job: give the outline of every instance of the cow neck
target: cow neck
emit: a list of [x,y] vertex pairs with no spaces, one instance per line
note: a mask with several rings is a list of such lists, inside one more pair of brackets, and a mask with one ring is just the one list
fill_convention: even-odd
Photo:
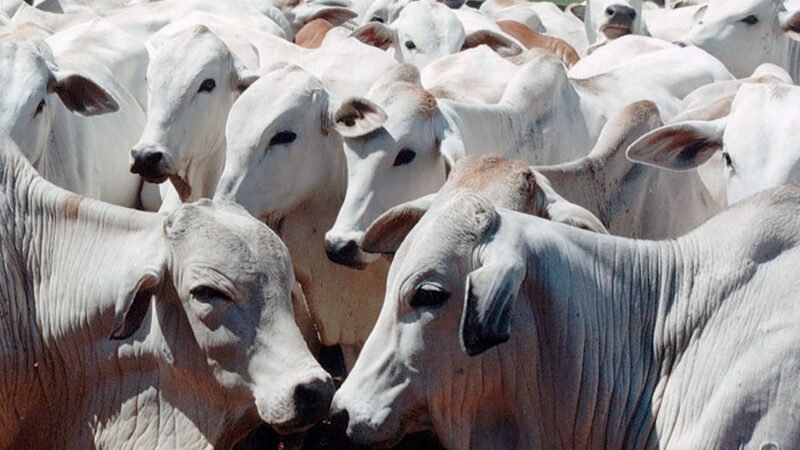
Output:
[[[531,164],[553,164],[574,159],[582,155],[573,146],[565,147],[566,142],[582,144],[589,137],[581,124],[580,102],[576,92],[569,83],[562,63],[556,58],[543,55],[525,64],[509,83],[500,102],[493,104],[477,104],[444,99],[439,100],[440,108],[451,127],[461,134],[466,154],[479,154],[492,153],[509,158],[521,160]],[[561,130],[564,124],[570,124],[567,130]]]
[[665,326],[660,319],[667,299],[672,298],[680,289],[675,244],[644,241],[633,241],[580,231],[540,220],[536,227],[526,227],[528,273],[522,298],[529,300],[523,307],[533,318],[535,326],[525,330],[518,326],[512,330],[521,334],[520,342],[528,342],[518,350],[535,356],[534,364],[515,376],[528,378],[526,386],[533,399],[525,398],[519,406],[537,406],[541,409],[525,418],[538,417],[535,432],[542,437],[541,447],[587,448],[599,442],[608,448],[640,447],[654,428],[652,399],[662,373],[665,350],[661,343]]
[[800,41],[787,37],[783,38],[787,41],[787,47],[786,56],[788,59],[783,67],[785,67],[792,78],[796,83],[800,78]]
[[326,345],[340,344],[360,349],[379,313],[383,296],[388,263],[384,258],[367,265],[363,270],[356,270],[331,262],[324,251],[324,235],[334,224],[345,195],[347,184],[346,162],[340,143],[336,146],[330,145],[327,151],[336,156],[327,172],[328,178],[320,181],[313,195],[289,212],[272,215],[266,218],[267,225],[277,232],[290,251],[297,281],[301,284],[310,312],[319,333],[321,342]]

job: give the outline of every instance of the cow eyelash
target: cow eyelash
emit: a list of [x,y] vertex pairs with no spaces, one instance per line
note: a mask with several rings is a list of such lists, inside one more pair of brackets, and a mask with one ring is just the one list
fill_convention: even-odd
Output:
[[198,300],[204,302],[208,302],[215,299],[222,299],[228,301],[232,301],[231,297],[223,292],[215,288],[207,286],[200,286],[191,290],[190,294]]
[[35,117],[39,115],[43,110],[46,105],[45,101],[46,100],[42,99],[37,106],[33,117]]
[[203,92],[212,92],[216,85],[215,81],[212,79],[205,79],[201,84],[198,90],[198,93]]
[[438,287],[430,285],[420,285],[417,289],[409,301],[410,306],[414,308],[427,307],[434,308],[442,306],[450,297],[450,293]]
[[741,20],[741,21],[749,25],[753,25],[757,23],[758,22],[758,18],[754,15],[750,15]]
[[416,49],[416,46],[414,42],[410,40],[404,42],[404,44],[407,49],[411,50]]

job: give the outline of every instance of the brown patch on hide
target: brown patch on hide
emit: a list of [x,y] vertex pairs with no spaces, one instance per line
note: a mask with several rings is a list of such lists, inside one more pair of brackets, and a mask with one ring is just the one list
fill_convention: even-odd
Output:
[[520,161],[503,158],[495,155],[470,155],[459,160],[455,165],[445,185],[441,188],[440,193],[444,193],[461,188],[471,189],[480,192],[486,196],[494,205],[532,214],[536,214],[536,202],[537,184],[535,175],[528,165]]
[[64,202],[64,215],[66,219],[71,220],[76,220],[79,214],[81,202],[86,198],[77,194],[72,193],[67,196]]
[[295,36],[295,44],[305,48],[314,49],[320,47],[327,34],[334,26],[328,21],[324,19],[318,18],[309,22],[300,29]]
[[536,32],[526,25],[517,21],[509,20],[498,20],[496,23],[503,31],[516,39],[528,49],[539,48],[551,54],[559,57],[567,67],[570,67],[579,61],[580,57],[576,50],[564,40],[551,36]]

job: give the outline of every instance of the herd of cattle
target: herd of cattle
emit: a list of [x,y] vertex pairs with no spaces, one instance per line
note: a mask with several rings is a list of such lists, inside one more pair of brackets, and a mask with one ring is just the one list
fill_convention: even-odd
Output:
[[791,275],[800,265],[800,188],[789,185],[800,178],[800,42],[800,0],[685,0],[658,5],[637,0],[592,0],[566,8],[517,0],[209,0],[0,0],[0,448],[230,448],[263,423],[294,440],[320,422],[339,427],[356,445],[393,446],[408,434],[426,430],[446,448],[800,448],[800,277]]

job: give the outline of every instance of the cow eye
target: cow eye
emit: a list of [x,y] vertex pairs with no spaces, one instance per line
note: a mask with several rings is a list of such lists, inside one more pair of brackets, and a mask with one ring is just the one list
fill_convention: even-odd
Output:
[[37,106],[36,111],[35,109],[34,117],[38,116],[43,110],[46,104],[44,99],[42,99]]
[[201,84],[198,90],[198,94],[200,92],[211,92],[216,86],[216,82],[212,79],[205,79]]
[[413,161],[416,155],[414,151],[407,148],[403,148],[397,155],[394,161],[393,166],[399,166],[403,165],[408,164]]
[[384,23],[384,20],[380,17],[376,16],[372,18],[371,17],[370,22],[372,22]]
[[269,143],[270,146],[277,145],[288,144],[294,141],[297,137],[295,133],[290,131],[281,131],[274,135],[271,139]]
[[416,46],[414,42],[410,40],[404,42],[404,44],[407,49],[411,50],[416,49]]
[[200,286],[191,290],[190,293],[194,298],[202,302],[209,302],[213,300],[222,300],[231,301],[231,298],[226,294],[219,290],[212,287],[206,286]]
[[728,152],[723,152],[722,155],[723,159],[725,163],[726,167],[731,168],[733,167],[732,160]]
[[750,15],[741,20],[741,21],[749,25],[753,25],[757,23],[758,22],[758,18],[754,15]]
[[416,291],[408,303],[414,308],[425,307],[438,307],[444,304],[450,297],[451,294],[435,286],[429,285],[421,285]]

